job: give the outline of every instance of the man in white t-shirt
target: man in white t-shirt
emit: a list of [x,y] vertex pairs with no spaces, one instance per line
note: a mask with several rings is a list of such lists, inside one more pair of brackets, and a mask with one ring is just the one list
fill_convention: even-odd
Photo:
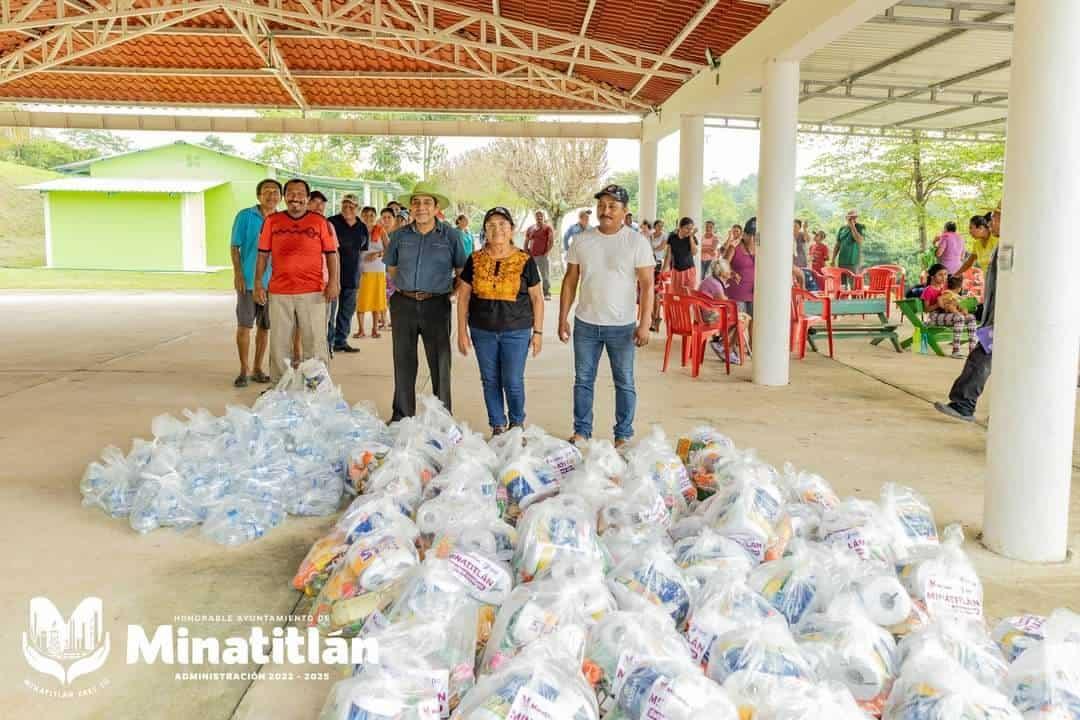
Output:
[[592,437],[594,388],[601,352],[607,350],[615,387],[616,405],[615,444],[620,447],[632,437],[636,398],[633,370],[635,349],[648,343],[652,308],[654,259],[649,241],[637,231],[625,224],[629,195],[624,187],[609,185],[596,194],[598,227],[580,233],[568,250],[566,271],[561,289],[559,335],[561,342],[567,343],[571,336],[569,313],[580,291],[573,330],[575,363],[573,444]]

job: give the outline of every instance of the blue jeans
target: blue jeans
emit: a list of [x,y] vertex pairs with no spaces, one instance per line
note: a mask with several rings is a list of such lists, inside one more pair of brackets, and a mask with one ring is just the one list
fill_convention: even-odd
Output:
[[618,440],[629,439],[633,434],[633,423],[636,406],[636,393],[634,381],[635,333],[636,325],[614,326],[597,326],[575,318],[573,337],[575,365],[575,378],[573,394],[574,406],[574,433],[590,439],[593,429],[593,404],[596,375],[602,351],[606,348],[608,355],[615,388],[616,422],[614,428],[614,438]]
[[353,316],[355,312],[358,288],[342,288],[338,299],[332,303],[328,326],[328,341],[332,349],[346,345],[351,329]]
[[491,428],[506,427],[508,414],[510,425],[522,425],[525,419],[525,395],[524,376],[525,366],[531,344],[532,328],[496,332],[470,327],[470,335],[478,362],[489,423]]

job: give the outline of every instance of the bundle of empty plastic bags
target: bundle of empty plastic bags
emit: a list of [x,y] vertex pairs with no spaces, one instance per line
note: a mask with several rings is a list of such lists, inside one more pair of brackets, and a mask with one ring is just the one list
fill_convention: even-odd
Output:
[[328,534],[313,544],[293,583],[314,599],[315,625],[328,632],[380,641],[381,664],[356,666],[331,692],[320,720],[443,718],[462,720],[850,720],[1080,720],[1080,620],[1068,611],[1008,618],[990,627],[983,614],[982,587],[955,525],[940,532],[928,503],[911,489],[887,483],[877,501],[839,497],[824,478],[787,465],[780,472],[712,428],[700,428],[673,445],[658,428],[622,451],[598,440],[576,449],[536,428],[512,431],[485,443],[429,398],[423,399],[420,415],[389,427],[380,464],[365,472],[359,495]]
[[390,436],[387,426],[364,404],[351,409],[332,382],[324,364],[312,359],[286,374],[275,388],[261,395],[252,408],[229,406],[223,416],[216,417],[206,410],[184,411],[184,420],[166,414],[152,422],[153,441],[136,439],[127,455],[114,447],[106,448],[100,461],[90,463],[80,484],[84,505],[99,507],[112,517],[127,517],[133,529],[143,534],[160,527],[186,528],[201,524],[204,535],[220,543],[234,546],[260,537],[283,521],[286,515],[327,515],[338,511],[345,490],[358,488],[361,476],[385,459]]

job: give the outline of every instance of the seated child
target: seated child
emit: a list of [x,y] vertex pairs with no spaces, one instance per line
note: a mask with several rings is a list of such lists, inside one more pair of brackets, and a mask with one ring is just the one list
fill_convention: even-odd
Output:
[[948,278],[947,285],[947,289],[941,292],[938,298],[938,306],[940,310],[949,313],[953,313],[966,314],[966,312],[960,305],[960,291],[963,285],[963,278],[957,275],[953,275]]
[[[976,331],[978,323],[975,316],[965,311],[959,304],[960,298],[959,294],[963,281],[961,276],[953,275],[947,279],[947,289],[941,290],[927,306],[927,318],[930,324],[941,326],[951,326],[953,330],[952,349],[952,357],[961,359],[960,347],[962,335],[967,332],[968,337],[968,351],[972,350],[977,342]],[[923,295],[925,301],[927,294]]]

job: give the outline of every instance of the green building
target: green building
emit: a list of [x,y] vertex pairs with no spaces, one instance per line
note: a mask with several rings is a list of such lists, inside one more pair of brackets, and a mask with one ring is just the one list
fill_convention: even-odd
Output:
[[260,179],[301,177],[326,194],[334,208],[343,192],[356,192],[366,203],[379,207],[401,190],[395,183],[357,179],[324,178],[302,175],[187,142],[181,142],[74,163],[54,168],[68,176],[21,189],[39,191],[44,195],[46,265],[53,268],[161,271],[205,271],[230,266],[230,238],[233,219],[239,210],[256,202],[255,189]]

